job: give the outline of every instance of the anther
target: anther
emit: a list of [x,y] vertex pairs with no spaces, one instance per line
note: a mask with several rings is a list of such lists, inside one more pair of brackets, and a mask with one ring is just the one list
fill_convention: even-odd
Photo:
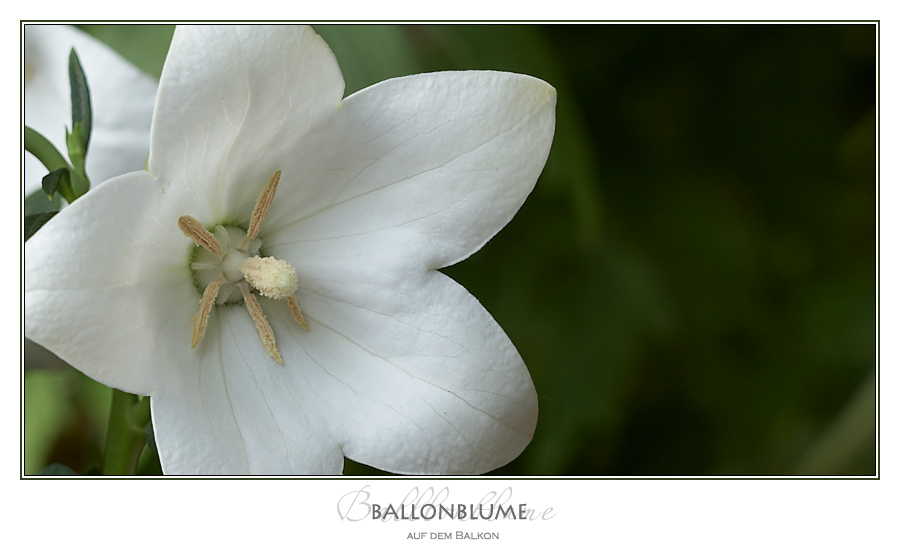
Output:
[[204,248],[218,257],[223,257],[224,253],[222,248],[214,235],[210,232],[196,219],[190,216],[185,215],[180,217],[177,222],[179,227],[185,235],[193,240],[195,244]]
[[272,358],[276,360],[279,364],[283,364],[281,357],[276,344],[274,333],[266,318],[261,306],[255,296],[250,291],[249,287],[244,281],[238,284],[244,298],[244,301],[259,333],[260,338],[265,348]]
[[294,295],[286,296],[286,300],[293,318],[299,324],[306,330],[309,330],[309,327],[300,309],[298,301]]
[[252,212],[248,230],[239,248],[244,249],[251,240],[257,237],[262,224],[272,203],[282,171],[278,170],[273,174],[268,183],[262,191],[257,200],[254,208]]
[[196,347],[204,337],[207,328],[209,316],[221,286],[225,280],[221,274],[218,278],[210,282],[206,288],[200,300],[200,308],[193,318],[191,348]]

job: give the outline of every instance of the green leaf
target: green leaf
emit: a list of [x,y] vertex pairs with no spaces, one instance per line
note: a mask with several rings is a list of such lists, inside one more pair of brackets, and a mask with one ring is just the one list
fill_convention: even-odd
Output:
[[49,200],[42,190],[37,190],[24,199],[24,215],[27,216],[34,214],[48,212],[57,212],[61,209],[62,201],[60,194],[56,194]]
[[60,187],[64,188],[69,185],[70,185],[71,181],[69,169],[66,167],[52,171],[42,178],[42,190],[49,200],[56,194]]
[[[25,125],[24,132],[24,141],[25,149],[39,160],[50,172],[71,168],[64,158],[51,142],[38,132]],[[87,179],[70,170],[69,177],[64,181],[57,181],[56,190],[70,203],[87,190],[89,186]],[[75,194],[76,181],[78,189],[84,189],[81,193]]]
[[71,177],[73,199],[82,195],[88,191],[89,184],[85,169],[85,160],[88,150],[92,125],[92,112],[89,88],[84,72],[74,48],[70,51],[69,62],[69,74],[72,110],[72,130],[66,132],[66,142],[70,159],[74,170]]
[[84,164],[87,151],[85,145],[84,135],[80,124],[75,126],[74,130],[70,133],[67,128],[66,133],[66,141],[69,157],[75,170],[81,173],[84,173]]
[[57,150],[53,144],[37,131],[26,125],[24,131],[24,141],[25,149],[39,160],[48,170],[52,171],[62,167],[67,167],[68,164],[62,154]]
[[74,48],[70,51],[69,62],[69,76],[71,93],[72,115],[72,134],[78,136],[82,150],[86,153],[91,133],[92,115],[90,93],[85,74]]
[[32,236],[47,222],[59,212],[44,212],[42,213],[34,214],[26,216],[24,220],[24,240],[27,241]]
[[49,465],[41,471],[40,475],[53,476],[73,476],[78,474],[70,468],[62,464],[54,463]]

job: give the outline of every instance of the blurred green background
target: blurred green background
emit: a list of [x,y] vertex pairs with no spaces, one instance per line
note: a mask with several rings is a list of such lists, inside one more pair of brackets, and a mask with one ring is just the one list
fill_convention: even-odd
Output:
[[[444,271],[476,295],[514,341],[535,379],[541,410],[535,438],[524,454],[494,475],[652,476],[749,475],[876,475],[877,250],[876,79],[877,28],[870,24],[814,24],[598,25],[315,25],[335,53],[344,72],[347,94],[386,78],[434,70],[487,69],[528,73],[558,88],[557,130],[550,158],[534,192],[515,219],[477,255]],[[61,462],[83,473],[100,461],[109,391],[69,368],[25,371],[25,472],[37,473],[50,462]],[[150,74],[159,77],[173,27],[88,25],[83,27]],[[159,473],[158,463],[148,450],[139,473]],[[372,475],[379,472],[348,461],[346,474]]]

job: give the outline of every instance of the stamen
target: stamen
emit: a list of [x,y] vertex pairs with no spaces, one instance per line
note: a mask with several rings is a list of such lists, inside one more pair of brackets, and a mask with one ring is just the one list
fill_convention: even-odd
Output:
[[210,282],[206,288],[200,300],[200,308],[193,318],[191,347],[192,349],[198,345],[203,338],[207,328],[209,316],[221,286],[225,280],[223,276],[219,276],[218,278]]
[[286,299],[290,311],[295,321],[302,326],[306,330],[310,330],[300,309],[298,301],[294,295],[289,295]]
[[225,227],[221,225],[217,225],[213,231],[215,237],[224,249],[229,249],[233,248],[232,244],[233,242],[232,238],[229,232]]
[[196,271],[199,270],[207,270],[220,269],[220,263],[204,262],[191,262],[191,268]]
[[262,191],[258,198],[252,213],[248,230],[239,248],[243,250],[250,241],[257,237],[261,226],[272,203],[279,180],[280,182],[281,171],[277,170],[273,175],[266,186]]
[[221,258],[224,254],[223,249],[213,234],[208,231],[199,221],[190,216],[181,216],[178,220],[178,226],[185,235],[193,240],[195,244],[204,248],[215,255]]
[[283,364],[282,359],[276,345],[274,333],[266,318],[261,306],[255,296],[250,292],[249,287],[244,281],[238,284],[243,295],[246,306],[256,326],[263,344],[267,351],[279,364]]
[[[294,295],[299,281],[297,271],[288,263],[273,257],[263,258],[258,255],[262,243],[258,236],[262,225],[273,202],[281,174],[279,169],[273,175],[258,197],[251,216],[246,234],[239,227],[218,225],[213,232],[208,231],[198,220],[190,216],[181,216],[178,220],[178,225],[182,232],[196,244],[216,257],[212,258],[206,252],[192,251],[191,267],[201,284],[218,274],[206,287],[200,300],[200,309],[193,318],[191,348],[196,347],[204,338],[213,306],[243,300],[258,331],[262,343],[269,355],[279,363],[284,364],[276,343],[274,333],[256,296],[251,292],[251,286],[264,296],[274,299],[286,299],[292,318],[307,331],[309,327],[300,309],[298,301]],[[235,246],[239,238],[240,244]]]

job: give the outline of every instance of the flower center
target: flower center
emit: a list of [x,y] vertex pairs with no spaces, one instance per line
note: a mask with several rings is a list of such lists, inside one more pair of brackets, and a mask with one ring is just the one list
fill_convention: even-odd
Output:
[[272,177],[258,198],[250,219],[249,227],[246,231],[240,227],[219,225],[211,232],[192,216],[181,216],[178,221],[178,226],[198,247],[192,252],[191,267],[198,289],[203,289],[198,313],[194,316],[191,348],[196,347],[203,339],[213,305],[221,305],[243,301],[256,325],[262,342],[268,353],[279,363],[283,363],[275,341],[274,333],[251,287],[266,297],[277,300],[285,299],[293,318],[305,329],[309,328],[302,314],[295,296],[299,278],[295,269],[285,261],[271,257],[263,258],[257,256],[262,242],[257,236],[273,199],[282,172],[278,171]]
[[221,276],[224,280],[221,286],[215,303],[219,305],[239,302],[243,301],[243,296],[236,285],[245,279],[240,267],[245,260],[258,254],[261,244],[261,239],[251,239],[243,249],[240,246],[247,233],[241,227],[217,225],[211,233],[221,247],[223,254],[219,255],[201,246],[195,249],[195,253],[191,262],[195,283],[201,291]]

